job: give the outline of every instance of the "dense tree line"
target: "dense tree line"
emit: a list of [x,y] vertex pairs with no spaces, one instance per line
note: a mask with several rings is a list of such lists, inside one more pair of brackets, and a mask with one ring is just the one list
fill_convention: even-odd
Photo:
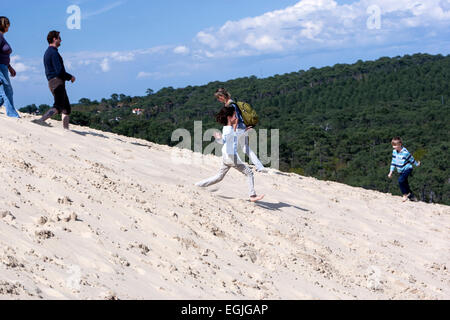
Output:
[[[146,90],[146,96],[136,97],[115,94],[100,102],[83,99],[74,108],[72,122],[97,129],[140,138],[161,144],[176,145],[171,139],[172,132],[178,128],[188,129],[193,134],[194,121],[203,121],[203,129],[220,128],[214,121],[214,116],[221,106],[213,97],[215,90],[223,85],[235,98],[251,103],[260,116],[259,128],[280,129],[280,169],[326,180],[332,180],[360,187],[399,194],[397,183],[387,179],[392,149],[390,143],[391,137],[399,135],[405,140],[405,146],[424,164],[414,174],[410,184],[422,201],[450,204],[450,179],[447,168],[449,163],[450,95],[449,81],[450,69],[450,56],[417,54],[366,62],[360,61],[352,65],[342,64],[318,69],[314,68],[260,79],[253,76],[222,82],[212,82],[203,86],[190,86],[178,89],[170,87],[155,92],[151,89]],[[137,116],[131,113],[133,108],[143,108],[143,115]]]

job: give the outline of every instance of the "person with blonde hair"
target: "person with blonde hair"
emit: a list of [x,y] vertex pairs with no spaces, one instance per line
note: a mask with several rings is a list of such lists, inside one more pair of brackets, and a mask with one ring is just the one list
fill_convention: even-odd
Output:
[[247,134],[248,129],[249,131],[253,127],[247,127],[244,122],[241,112],[238,106],[235,101],[231,98],[231,94],[224,88],[220,88],[216,90],[214,95],[219,102],[223,103],[225,107],[234,107],[238,121],[236,132],[238,139],[238,147],[242,149],[256,167],[256,172],[266,172],[265,168],[257,156],[249,146],[249,138]]
[[18,113],[14,106],[13,94],[13,90],[9,76],[8,72],[11,74],[11,78],[16,76],[16,72],[10,63],[11,61],[10,56],[12,52],[12,48],[11,47],[4,37],[4,34],[8,32],[10,27],[10,22],[7,17],[1,16],[0,19],[0,106],[4,105],[6,109],[6,113],[8,117],[20,118]]
[[396,168],[400,175],[398,179],[400,189],[403,195],[403,203],[409,199],[414,201],[415,198],[410,188],[408,180],[413,171],[413,164],[417,167],[421,165],[420,160],[418,163],[415,159],[403,145],[402,139],[399,137],[394,137],[391,142],[393,149],[391,166],[390,171],[388,178],[392,178],[393,173]]

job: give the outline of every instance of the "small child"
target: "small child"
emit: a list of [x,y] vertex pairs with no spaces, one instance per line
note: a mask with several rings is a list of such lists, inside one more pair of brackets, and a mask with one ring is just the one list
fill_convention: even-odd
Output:
[[403,203],[409,199],[413,199],[415,198],[411,190],[408,182],[408,178],[411,174],[413,170],[412,164],[418,167],[422,163],[415,161],[414,158],[403,145],[402,141],[400,137],[394,137],[391,142],[393,149],[392,159],[390,171],[388,178],[392,178],[392,175],[396,167],[400,175],[398,180],[401,191],[403,195]]
[[224,125],[223,130],[223,135],[219,133],[215,134],[216,141],[224,144],[222,151],[223,163],[219,173],[215,176],[194,184],[199,187],[207,187],[222,181],[232,166],[236,169],[247,176],[249,185],[250,195],[250,201],[255,202],[263,199],[264,195],[257,196],[254,187],[254,178],[252,170],[242,162],[237,153],[238,138],[236,133],[236,129],[238,125],[238,120],[234,107],[224,107],[216,117],[216,121]]

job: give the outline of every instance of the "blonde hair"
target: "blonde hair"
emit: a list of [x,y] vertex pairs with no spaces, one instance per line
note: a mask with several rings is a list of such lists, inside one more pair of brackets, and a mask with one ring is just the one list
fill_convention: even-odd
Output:
[[0,19],[0,30],[1,32],[5,32],[6,30],[10,25],[10,21],[7,17],[1,16]]
[[394,137],[391,142],[392,145],[394,146],[399,145],[403,145],[402,139],[399,137]]
[[231,94],[224,88],[221,88],[217,89],[214,95],[217,99],[220,96],[222,96],[226,98],[226,100],[232,99],[231,98]]

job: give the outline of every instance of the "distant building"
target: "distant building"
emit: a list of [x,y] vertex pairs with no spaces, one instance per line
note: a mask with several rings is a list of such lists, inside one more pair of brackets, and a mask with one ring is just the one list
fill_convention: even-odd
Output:
[[137,115],[141,115],[142,114],[144,110],[139,108],[136,108],[132,110],[132,113]]

